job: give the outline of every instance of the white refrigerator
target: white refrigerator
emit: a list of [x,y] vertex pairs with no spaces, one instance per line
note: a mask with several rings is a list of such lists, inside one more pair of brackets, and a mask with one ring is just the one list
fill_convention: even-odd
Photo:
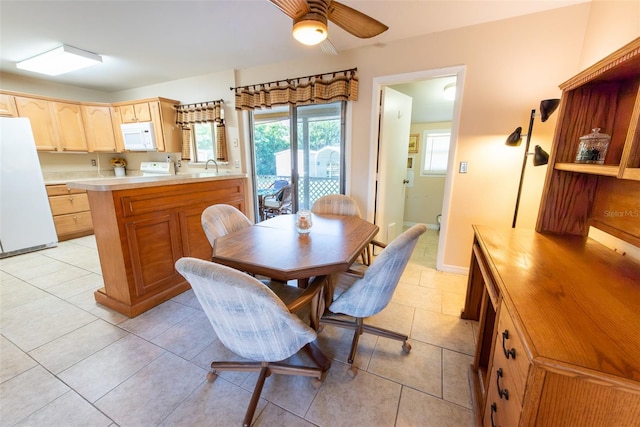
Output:
[[57,246],[57,238],[51,210],[48,199],[30,122],[28,118],[18,118],[0,117],[0,242],[0,258]]

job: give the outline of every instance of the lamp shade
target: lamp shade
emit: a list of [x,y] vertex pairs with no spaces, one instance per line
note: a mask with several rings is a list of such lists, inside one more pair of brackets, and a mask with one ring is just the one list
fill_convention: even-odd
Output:
[[549,99],[545,100],[542,100],[540,104],[541,121],[544,122],[553,114],[559,105],[560,99]]
[[548,164],[549,158],[549,154],[538,145],[536,145],[534,149],[534,153],[533,164],[535,166],[540,166]]
[[506,145],[516,146],[520,144],[522,140],[521,131],[522,133],[522,127],[517,127],[508,137],[506,141]]

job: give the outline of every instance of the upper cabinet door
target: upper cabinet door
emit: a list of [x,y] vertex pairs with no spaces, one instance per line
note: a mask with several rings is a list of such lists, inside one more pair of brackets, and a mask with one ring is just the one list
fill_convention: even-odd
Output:
[[57,143],[58,139],[56,124],[53,118],[53,113],[51,109],[51,104],[48,100],[16,96],[15,99],[17,110],[20,117],[26,117],[30,119],[32,131],[33,132],[37,150],[42,151],[55,151],[59,148]]
[[134,104],[124,105],[119,107],[122,123],[148,122],[152,120],[149,104],[147,102]]
[[60,139],[60,149],[63,151],[88,151],[87,141],[82,120],[81,105],[77,104],[58,102],[53,102],[53,108],[57,122],[58,132]]
[[0,94],[0,116],[17,117],[18,114],[15,102],[14,96],[9,95],[5,94]]
[[111,113],[111,107],[107,106],[82,105],[82,114],[89,151],[106,152],[117,152],[115,133]]

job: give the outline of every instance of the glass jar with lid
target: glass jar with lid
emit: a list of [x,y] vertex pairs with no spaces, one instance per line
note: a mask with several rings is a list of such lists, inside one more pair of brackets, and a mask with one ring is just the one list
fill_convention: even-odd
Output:
[[604,162],[609,143],[611,139],[609,135],[600,132],[600,128],[594,128],[590,134],[579,137],[580,141],[575,161],[576,163],[599,164],[603,164]]

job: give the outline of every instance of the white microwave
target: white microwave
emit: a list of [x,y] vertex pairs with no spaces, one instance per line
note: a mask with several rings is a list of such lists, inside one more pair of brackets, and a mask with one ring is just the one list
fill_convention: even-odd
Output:
[[153,122],[142,122],[138,123],[131,123],[121,124],[121,128],[122,132],[125,150],[134,151],[152,151],[156,150],[156,145],[153,126]]

